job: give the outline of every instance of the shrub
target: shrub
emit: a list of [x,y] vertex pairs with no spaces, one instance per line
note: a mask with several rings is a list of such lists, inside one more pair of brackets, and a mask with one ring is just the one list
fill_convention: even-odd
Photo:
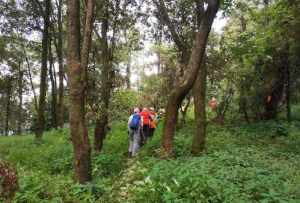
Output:
[[0,160],[0,201],[1,199],[8,202],[10,202],[13,198],[18,188],[18,179],[17,174],[15,169],[10,166],[9,165],[7,162],[4,162]]

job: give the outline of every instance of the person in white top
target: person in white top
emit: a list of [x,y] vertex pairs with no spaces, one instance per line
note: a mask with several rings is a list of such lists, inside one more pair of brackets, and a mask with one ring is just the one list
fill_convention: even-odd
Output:
[[129,146],[128,153],[129,151],[129,156],[135,156],[137,153],[140,147],[141,137],[140,129],[141,125],[141,118],[139,114],[140,112],[139,108],[134,108],[134,113],[129,117],[128,122],[128,128],[129,142]]

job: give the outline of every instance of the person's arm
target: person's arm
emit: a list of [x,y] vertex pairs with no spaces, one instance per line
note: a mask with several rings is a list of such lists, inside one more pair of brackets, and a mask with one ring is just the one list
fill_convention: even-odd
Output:
[[129,118],[128,122],[128,126],[129,126],[132,120],[133,116],[132,114]]
[[141,125],[143,128],[144,122],[143,115],[142,117],[140,114],[141,118]]

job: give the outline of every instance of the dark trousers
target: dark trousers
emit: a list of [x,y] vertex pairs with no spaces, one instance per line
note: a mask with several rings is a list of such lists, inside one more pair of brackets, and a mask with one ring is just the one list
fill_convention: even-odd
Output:
[[150,136],[150,126],[148,125],[143,125],[142,132],[143,142],[142,140],[143,144],[145,144]]
[[149,128],[149,137],[152,138],[154,134],[155,128]]

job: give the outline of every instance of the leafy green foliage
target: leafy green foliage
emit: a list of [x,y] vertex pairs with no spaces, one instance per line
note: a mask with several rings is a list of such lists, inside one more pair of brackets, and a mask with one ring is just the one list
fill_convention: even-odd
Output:
[[[93,154],[93,182],[85,186],[73,183],[72,150],[67,130],[53,131],[46,133],[44,141],[40,145],[35,144],[32,136],[14,137],[1,137],[0,148],[0,156],[16,166],[18,172],[20,188],[15,197],[14,202],[145,202],[281,202],[296,202],[300,200],[299,186],[300,180],[300,174],[298,168],[300,167],[299,132],[300,123],[296,122],[289,124],[285,123],[265,122],[248,125],[208,126],[207,149],[205,153],[198,157],[192,157],[190,153],[191,141],[194,131],[194,127],[190,119],[187,124],[177,132],[175,140],[176,158],[168,160],[160,160],[159,153],[162,125],[159,125],[154,137],[140,152],[137,158],[128,160],[126,155],[128,143],[126,123],[114,122],[112,128],[105,141],[103,151],[100,155]],[[280,130],[289,132],[287,136],[280,134]]]
[[299,38],[295,37],[295,33],[299,33],[299,16],[295,12],[299,7],[299,1],[268,1],[270,4],[261,4],[257,2],[260,7],[255,4],[255,1],[249,1],[237,0],[234,5],[229,22],[225,29],[224,37],[222,46],[227,54],[225,58],[230,59],[227,65],[232,68],[235,67],[235,71],[238,76],[234,82],[239,93],[239,98],[240,106],[248,110],[248,116],[253,117],[255,121],[261,119],[266,111],[265,104],[266,97],[271,94],[274,89],[278,87],[277,94],[279,99],[282,103],[286,102],[283,97],[283,87],[281,91],[279,86],[288,83],[279,78],[285,77],[285,69],[289,70],[291,75],[289,81],[291,95],[299,96],[292,91],[299,86],[297,79],[299,75],[297,68],[299,61],[294,58],[299,58],[296,50],[299,50]]
[[111,111],[109,112],[111,120],[117,120],[119,121],[124,120],[122,121],[127,120],[130,114],[133,110],[133,108],[139,105],[138,98],[138,94],[136,91],[132,90],[123,90],[121,89],[114,92],[111,103],[110,104]]
[[[275,140],[270,136],[266,136],[270,130],[270,125],[276,125],[276,123],[264,123],[245,128],[246,126],[221,128],[216,126],[209,126],[208,149],[206,153],[199,157],[190,157],[190,148],[191,138],[190,133],[193,131],[190,125],[178,132],[175,143],[177,159],[173,160],[160,160],[154,157],[144,159],[147,152],[143,152],[140,157],[139,173],[141,173],[128,188],[129,193],[128,198],[128,202],[141,202],[145,201],[154,202],[267,202],[288,202],[299,201],[300,195],[297,191],[297,187],[300,173],[293,170],[299,166],[299,161],[294,158],[299,157],[299,150],[294,149],[289,150],[290,147],[298,145],[299,141],[295,142],[299,133],[288,138],[284,137],[279,137]],[[153,149],[147,148],[149,155],[153,153]],[[294,133],[297,131],[295,127],[289,127]],[[154,139],[153,142],[158,142],[159,140]]]

